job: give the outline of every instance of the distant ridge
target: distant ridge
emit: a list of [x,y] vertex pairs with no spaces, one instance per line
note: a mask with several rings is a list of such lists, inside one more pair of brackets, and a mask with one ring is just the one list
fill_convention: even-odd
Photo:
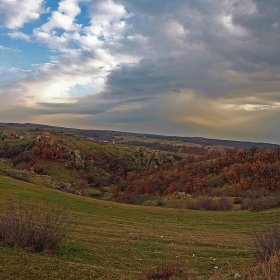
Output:
[[112,140],[116,136],[120,136],[131,135],[139,137],[146,137],[157,140],[162,139],[173,141],[179,140],[182,141],[201,145],[208,146],[220,145],[221,146],[239,148],[251,148],[252,146],[256,146],[268,148],[273,148],[280,145],[276,144],[259,142],[241,141],[233,140],[215,139],[199,137],[192,137],[172,136],[168,136],[151,134],[137,133],[116,131],[106,130],[84,129],[72,128],[56,126],[42,124],[28,123],[10,123],[0,122],[1,127],[2,126],[29,127],[35,129],[48,129],[65,130],[72,131],[82,136],[93,137],[97,139],[108,140],[108,141]]

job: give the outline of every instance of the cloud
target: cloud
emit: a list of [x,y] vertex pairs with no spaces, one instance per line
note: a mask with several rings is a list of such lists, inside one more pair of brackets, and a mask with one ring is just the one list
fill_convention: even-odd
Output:
[[20,50],[10,47],[7,47],[0,45],[0,50],[3,51],[9,51],[16,52],[20,52]]
[[[98,82],[102,82],[102,77],[106,77],[107,73],[106,67],[103,66],[105,60],[101,51],[89,52],[77,50],[57,57],[53,57],[51,63],[33,65],[32,72],[21,77],[18,81],[4,87],[0,88],[0,98],[8,104],[23,105],[31,107],[36,107],[38,103],[44,102],[49,103],[73,103],[76,99],[70,95],[71,90],[77,85],[81,85],[85,86],[90,85],[95,82],[96,78],[99,77],[100,81]],[[19,69],[12,68],[10,71],[19,73]],[[34,99],[25,98],[25,96],[34,96]]]
[[8,36],[13,39],[20,39],[28,41],[30,41],[30,37],[29,35],[19,31],[16,31],[8,33]]
[[244,140],[258,139],[265,142],[279,142],[271,134],[271,129],[277,129],[277,116],[280,112],[280,102],[270,102],[257,98],[246,98],[248,99],[239,98],[231,99],[230,101],[225,98],[221,97],[213,99],[201,94],[197,93],[192,90],[185,89],[178,93],[174,93],[171,95],[166,95],[160,102],[161,115],[165,117],[168,123],[179,126],[184,130],[181,131],[188,131],[189,135],[196,136],[201,135],[205,136],[213,138]]
[[[280,92],[280,20],[279,16],[280,2],[275,1],[268,3],[262,0],[214,0],[206,1],[166,0],[142,1],[126,0],[97,0],[93,1],[61,0],[55,8],[50,6],[49,18],[34,25],[33,33],[14,31],[7,34],[13,39],[22,39],[48,46],[52,53],[48,63],[35,64],[16,81],[0,89],[0,98],[12,106],[18,106],[27,115],[28,109],[33,118],[39,113],[41,119],[53,121],[55,116],[59,116],[64,124],[72,121],[89,127],[94,121],[97,127],[122,129],[154,133],[206,136],[238,139],[254,137],[271,140],[275,139],[277,128],[276,120],[279,116]],[[31,7],[19,14],[20,22],[10,15],[18,11],[14,4],[9,4],[12,8],[1,13],[4,25],[12,29],[20,28],[27,22],[35,19],[35,13],[33,17],[25,17],[31,11]],[[43,2],[38,0],[33,8],[39,16],[43,11]],[[14,73],[22,73],[17,68],[9,70]]]
[[13,1],[5,0],[0,0],[0,23],[4,26],[9,29],[16,29],[21,28],[24,24],[34,20],[37,20],[44,11],[43,3],[44,5],[44,0],[23,0],[19,1],[17,0]]
[[14,73],[30,73],[33,72],[29,69],[15,68],[10,68],[9,72]]
[[48,22],[42,25],[40,29],[44,32],[49,33],[51,30],[56,29],[62,29],[68,31],[74,31],[80,29],[81,25],[75,23],[75,19],[78,14],[80,14],[81,10],[78,4],[78,0],[64,0],[59,2],[59,5],[57,10],[52,12],[51,17],[49,17]]

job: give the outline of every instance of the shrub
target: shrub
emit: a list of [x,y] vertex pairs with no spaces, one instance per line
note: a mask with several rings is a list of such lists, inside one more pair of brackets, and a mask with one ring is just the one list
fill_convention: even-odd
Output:
[[248,190],[245,192],[244,191],[244,196],[248,198],[259,198],[271,196],[273,193],[267,189],[261,188],[260,189]]
[[165,262],[160,265],[154,269],[149,271],[145,273],[144,277],[143,277],[139,279],[148,280],[157,280],[155,279],[169,280],[173,279],[180,280],[191,280],[196,278],[194,278],[194,274],[193,272],[184,270],[180,268],[180,263],[176,262],[169,263]]
[[178,200],[174,199],[170,199],[172,200],[169,200],[166,206],[169,208],[180,209],[184,208],[183,207],[183,201]]
[[150,200],[148,200],[144,202],[143,205],[144,206],[156,206],[156,201]]
[[25,171],[11,170],[6,170],[5,173],[5,175],[11,177],[15,179],[20,180],[27,182],[30,182],[30,175],[24,172]]
[[15,166],[15,169],[22,170],[30,170],[31,164],[32,163],[28,162],[23,161],[19,163]]
[[32,250],[37,252],[44,251],[55,251],[67,237],[67,229],[69,225],[67,221],[67,216],[65,210],[49,208],[45,203],[42,208],[38,209],[33,208],[29,209],[24,209],[21,207],[16,208],[13,201],[9,199],[7,213],[0,218],[0,243],[5,246],[16,248]]
[[235,197],[233,201],[234,204],[238,204],[242,203],[243,199],[240,197]]
[[255,257],[257,261],[264,262],[268,261],[273,257],[278,256],[280,259],[280,229],[278,223],[274,223],[274,224],[266,226],[263,230],[259,230],[252,226],[251,231],[251,235],[255,248]]
[[263,230],[256,229],[254,226],[251,229],[251,235],[255,248],[255,264],[248,274],[248,279],[253,280],[261,280],[265,279],[272,280],[276,280],[280,279],[280,265],[279,267],[280,259],[280,229],[278,223],[274,223],[266,226]]
[[273,208],[278,207],[280,206],[280,199],[276,197],[263,197],[259,198],[247,198],[242,201],[241,205],[241,209],[244,210],[261,210]]
[[180,198],[180,196],[176,194],[176,195],[168,197],[165,202],[164,206],[168,208],[181,209],[183,209],[187,207],[187,201],[189,201],[185,198]]
[[187,208],[189,209],[196,210],[209,210],[213,211],[220,210],[230,210],[232,207],[232,205],[229,199],[224,197],[220,198],[213,199],[213,198],[206,197],[204,198],[200,198],[196,200],[193,201],[189,201],[187,204]]

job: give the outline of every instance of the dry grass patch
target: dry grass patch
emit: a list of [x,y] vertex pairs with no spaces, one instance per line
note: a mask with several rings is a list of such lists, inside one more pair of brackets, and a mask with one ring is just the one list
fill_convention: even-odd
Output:
[[189,201],[187,204],[187,208],[193,210],[207,210],[211,211],[224,210],[231,210],[232,206],[232,205],[229,199],[224,197],[218,198],[203,197],[195,200]]
[[166,280],[192,280],[196,279],[195,277],[195,273],[192,271],[188,269],[181,269],[182,265],[178,262],[164,262],[158,266],[154,269],[144,272],[144,276],[139,279],[142,280],[155,280],[159,279]]

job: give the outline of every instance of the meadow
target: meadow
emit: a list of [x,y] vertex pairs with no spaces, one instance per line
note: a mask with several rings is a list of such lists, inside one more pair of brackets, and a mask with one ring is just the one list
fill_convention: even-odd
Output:
[[68,240],[62,245],[56,253],[39,253],[4,247],[0,247],[0,279],[138,279],[147,271],[164,262],[179,262],[182,267],[195,271],[198,279],[208,279],[217,271],[224,273],[231,272],[231,279],[235,273],[241,274],[251,263],[253,248],[248,225],[253,224],[258,227],[277,220],[280,210],[276,209],[256,212],[242,211],[218,211],[214,212],[206,211],[183,210],[127,205],[93,199],[88,197],[77,196],[24,182],[0,175],[0,213],[5,213],[7,199],[12,199],[16,205],[20,200],[23,207],[43,207],[47,204],[54,207],[66,207],[70,224]]

